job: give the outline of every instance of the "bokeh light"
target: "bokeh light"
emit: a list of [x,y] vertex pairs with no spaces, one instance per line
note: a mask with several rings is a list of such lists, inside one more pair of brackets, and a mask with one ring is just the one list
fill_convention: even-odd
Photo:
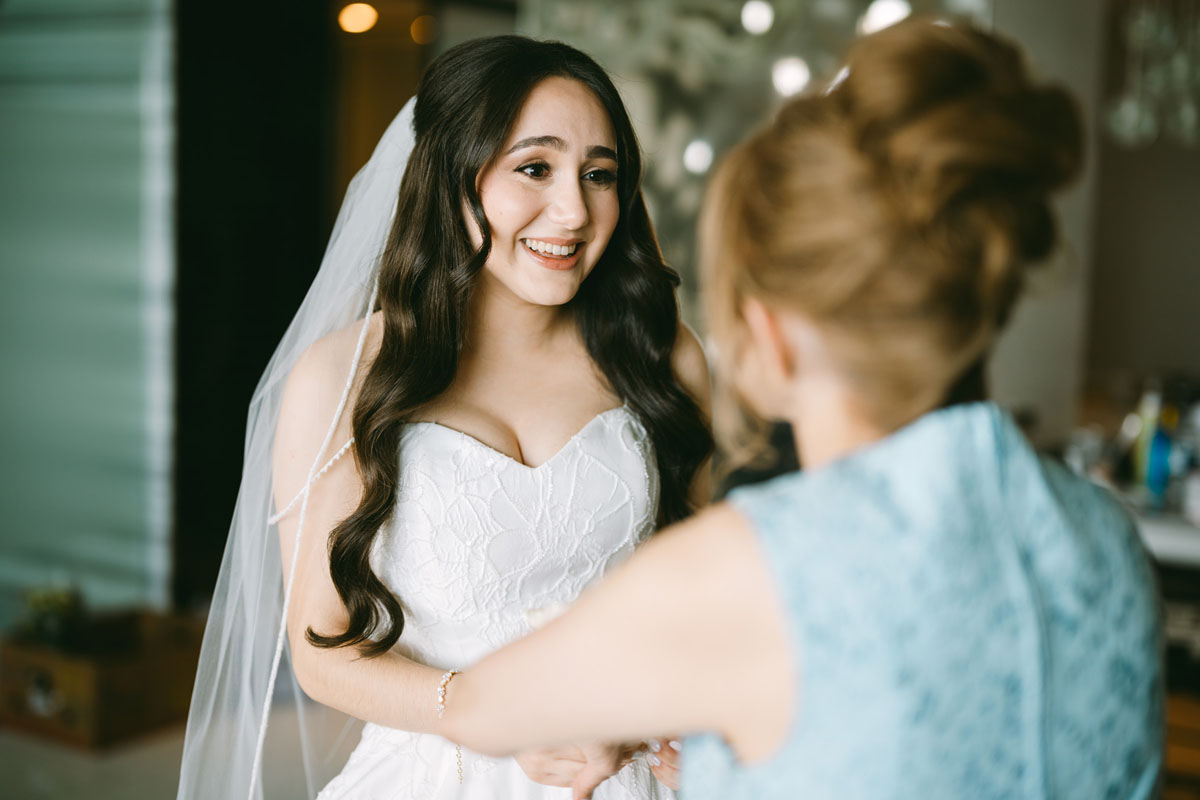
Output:
[[708,142],[701,139],[695,139],[686,146],[683,155],[683,162],[686,169],[691,173],[699,175],[707,172],[712,163],[714,154],[712,146]]
[[746,31],[752,34],[759,35],[765,33],[772,27],[774,20],[774,10],[772,5],[764,0],[749,0],[743,6],[741,13],[741,22]]
[[437,37],[437,21],[435,17],[431,15],[423,15],[416,18],[410,27],[410,33],[414,42],[421,45],[427,45],[433,43]]
[[338,16],[338,23],[342,30],[351,33],[360,33],[368,31],[375,26],[379,16],[377,10],[372,6],[365,3],[353,3],[343,7]]
[[912,13],[912,9],[907,0],[874,0],[860,19],[858,25],[859,33],[866,35],[871,34],[895,24],[906,18]]
[[809,82],[811,77],[811,72],[807,62],[803,59],[795,56],[782,58],[775,62],[772,71],[772,81],[777,92],[785,97],[794,95],[803,90]]

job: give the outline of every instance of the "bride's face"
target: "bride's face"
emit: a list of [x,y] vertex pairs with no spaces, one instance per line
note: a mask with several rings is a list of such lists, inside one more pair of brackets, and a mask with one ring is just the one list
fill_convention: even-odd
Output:
[[[531,91],[499,156],[479,177],[479,194],[491,231],[492,247],[484,268],[490,284],[498,284],[524,302],[540,305],[561,305],[571,300],[606,248],[619,218],[615,132],[604,108],[589,88],[571,79],[554,77],[543,80]],[[470,215],[466,218],[475,246],[483,240]]]

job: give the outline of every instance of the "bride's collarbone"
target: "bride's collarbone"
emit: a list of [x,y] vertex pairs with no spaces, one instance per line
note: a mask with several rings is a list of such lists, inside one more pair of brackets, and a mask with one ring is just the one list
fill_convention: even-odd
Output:
[[410,415],[410,421],[431,423],[460,432],[522,464],[536,466],[550,459],[569,443],[598,416],[621,404],[621,400],[610,388],[584,352],[574,348],[563,348],[534,357],[505,354],[463,359],[451,384],[443,393]]
[[620,401],[606,392],[598,390],[593,392],[580,391],[548,397],[498,391],[487,397],[471,398],[461,397],[441,399],[425,406],[411,416],[410,421],[429,423],[456,431],[526,466],[537,466],[551,459],[599,416],[620,405]]

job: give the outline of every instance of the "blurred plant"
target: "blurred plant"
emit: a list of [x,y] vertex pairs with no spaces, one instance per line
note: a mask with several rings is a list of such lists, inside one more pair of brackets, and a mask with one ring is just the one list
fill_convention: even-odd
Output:
[[66,645],[76,633],[86,613],[82,594],[78,588],[68,581],[57,580],[46,585],[28,590],[25,596],[27,618],[22,631],[23,636],[38,642],[58,646]]

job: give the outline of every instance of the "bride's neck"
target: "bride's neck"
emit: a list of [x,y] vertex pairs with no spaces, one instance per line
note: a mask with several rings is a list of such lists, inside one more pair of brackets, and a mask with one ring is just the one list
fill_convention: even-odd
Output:
[[510,357],[514,354],[546,350],[562,340],[563,335],[573,330],[574,325],[569,311],[564,306],[543,306],[530,303],[518,297],[501,284],[484,278],[475,289],[468,311],[467,335],[464,344],[464,356],[477,358]]

